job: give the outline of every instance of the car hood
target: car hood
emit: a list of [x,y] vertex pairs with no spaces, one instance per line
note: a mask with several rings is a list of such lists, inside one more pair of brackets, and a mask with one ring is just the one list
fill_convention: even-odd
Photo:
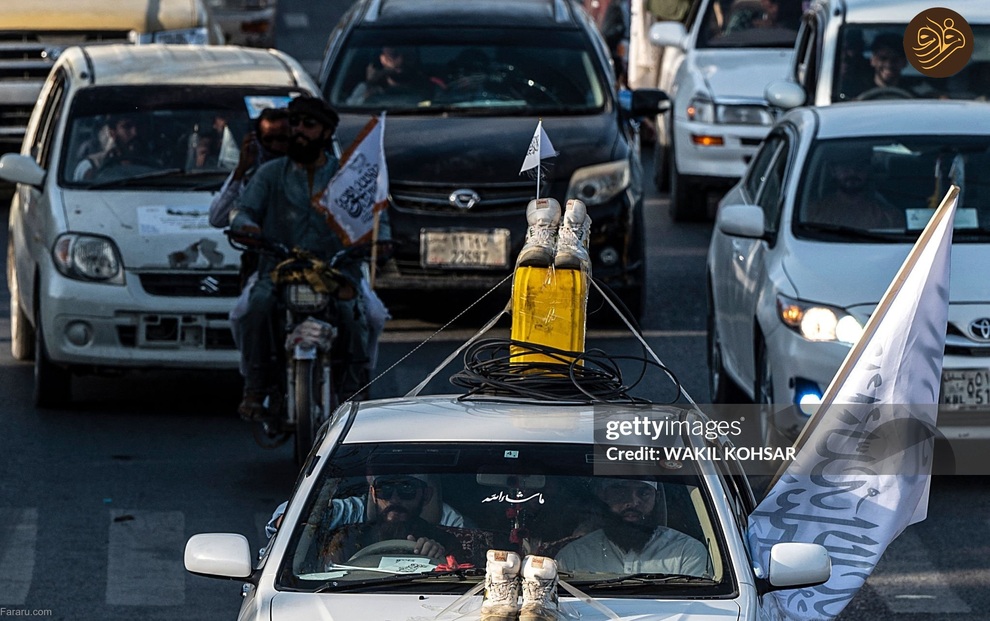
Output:
[[767,83],[776,79],[781,79],[786,75],[792,54],[791,50],[775,49],[762,49],[730,50],[719,49],[699,51],[692,56],[693,69],[703,76],[715,100],[726,98],[747,98],[764,100],[764,90]]
[[[458,596],[407,594],[326,594],[278,593],[271,601],[271,621],[285,621],[303,619],[320,619],[326,621],[372,621],[376,619],[395,621],[428,621],[436,618],[438,614],[455,601]],[[689,618],[693,621],[739,619],[740,607],[733,601],[701,601],[645,599],[612,599],[598,598],[597,602],[602,604],[617,614],[620,620],[637,621],[671,621]],[[570,599],[561,601],[562,610],[583,621],[606,621],[609,617],[585,603]],[[477,617],[481,599],[480,593],[455,613],[468,618]],[[468,609],[474,612],[465,614]]]
[[[524,179],[519,173],[539,119],[531,117],[445,117],[397,114],[387,117],[384,139],[389,178],[396,181],[473,183],[516,182]],[[559,156],[550,160],[553,178],[566,180],[575,169],[626,157],[626,152],[620,150],[619,129],[616,119],[606,114],[566,117],[550,117],[543,120],[543,128]],[[338,140],[345,151],[368,120],[368,116],[343,114],[337,132]]]
[[[802,300],[834,305],[847,309],[862,305],[871,306],[877,304],[911,249],[911,244],[845,244],[840,248],[834,243],[796,242],[784,258],[783,267],[798,297]],[[990,249],[987,244],[960,244],[953,244],[951,258],[950,299],[953,303],[990,301],[990,281],[982,271],[974,267],[986,264]]]
[[113,238],[127,270],[194,269],[235,269],[239,262],[239,253],[231,247],[221,230],[210,226],[208,220],[209,204],[213,195],[202,192],[185,192],[75,191],[67,190],[63,192],[67,230],[78,233],[87,233]]

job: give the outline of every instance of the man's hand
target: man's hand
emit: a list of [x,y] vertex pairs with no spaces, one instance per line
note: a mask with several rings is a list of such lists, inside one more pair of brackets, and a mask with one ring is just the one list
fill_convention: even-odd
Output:
[[432,558],[443,559],[445,550],[443,546],[437,542],[431,539],[425,537],[417,538],[413,535],[409,535],[406,539],[417,542],[413,552]]
[[255,131],[251,131],[246,134],[242,140],[241,148],[238,163],[233,172],[233,179],[240,180],[255,163],[258,155],[258,144]]

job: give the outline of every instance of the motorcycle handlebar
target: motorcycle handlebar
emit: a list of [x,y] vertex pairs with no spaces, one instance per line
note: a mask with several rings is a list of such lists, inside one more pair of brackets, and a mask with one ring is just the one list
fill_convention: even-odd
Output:
[[[252,231],[238,231],[226,229],[224,233],[232,247],[240,251],[267,254],[278,259],[286,259],[296,254],[292,249],[279,242]],[[370,258],[372,247],[377,246],[389,252],[393,245],[393,241],[380,240],[373,242],[366,242],[343,248],[334,255],[329,262],[329,266],[335,268],[348,259],[353,260],[366,260]]]

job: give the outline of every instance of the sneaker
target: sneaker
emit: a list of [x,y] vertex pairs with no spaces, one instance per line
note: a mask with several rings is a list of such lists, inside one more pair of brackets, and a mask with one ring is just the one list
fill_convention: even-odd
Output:
[[591,221],[584,203],[577,199],[571,199],[567,201],[564,215],[560,225],[555,259],[554,263],[556,268],[590,270],[590,259],[588,251]]
[[561,212],[559,203],[554,198],[533,199],[528,204],[526,214],[528,226],[524,245],[517,258],[516,266],[529,266],[548,267],[553,265],[557,242],[557,232],[560,220]]
[[238,413],[241,418],[246,421],[256,422],[264,420],[267,414],[265,404],[267,395],[264,391],[250,390],[245,390],[242,400],[238,407]]
[[519,610],[519,573],[521,562],[519,555],[513,551],[495,550],[488,550],[487,557],[484,597],[481,609],[481,621],[515,621]]
[[557,621],[559,617],[559,609],[557,591],[557,566],[555,560],[549,557],[528,555],[524,558],[522,570],[522,604],[519,616],[519,621]]

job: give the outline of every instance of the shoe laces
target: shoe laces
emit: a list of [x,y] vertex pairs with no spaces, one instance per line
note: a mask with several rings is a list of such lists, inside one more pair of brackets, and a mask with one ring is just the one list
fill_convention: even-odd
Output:
[[527,243],[533,243],[543,245],[549,244],[553,242],[555,228],[549,223],[538,223],[529,226],[526,238]]
[[555,599],[555,594],[557,583],[556,577],[548,579],[542,579],[534,578],[523,580],[523,596],[524,602],[537,602],[544,605],[550,605]]
[[485,600],[495,603],[502,603],[506,602],[514,604],[518,596],[518,583],[515,577],[503,576],[497,578],[490,574],[486,575],[485,592]]

